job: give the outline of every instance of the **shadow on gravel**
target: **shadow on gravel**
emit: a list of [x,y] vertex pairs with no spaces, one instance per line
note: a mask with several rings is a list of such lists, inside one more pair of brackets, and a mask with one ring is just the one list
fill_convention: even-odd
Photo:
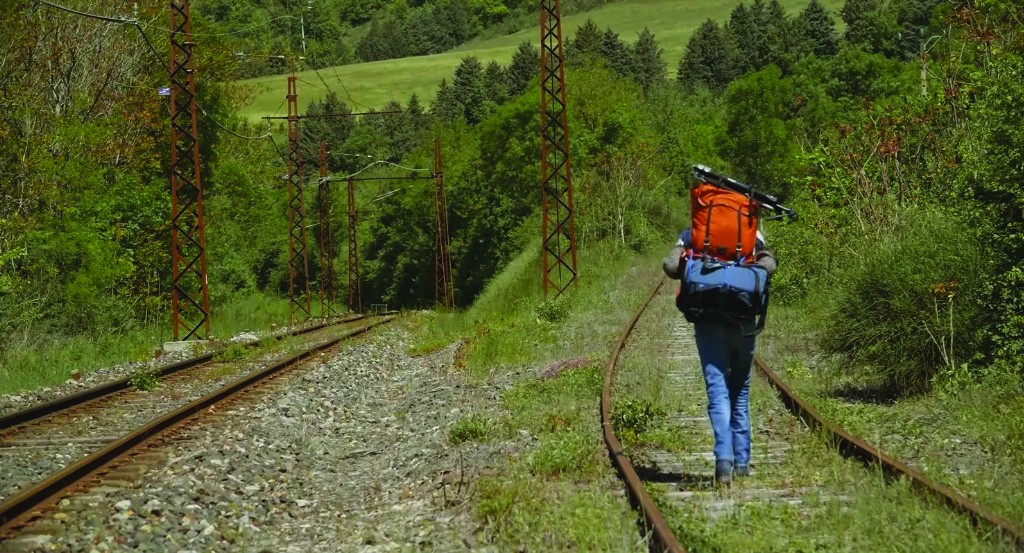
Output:
[[687,487],[695,487],[712,486],[714,483],[713,475],[709,474],[677,473],[660,471],[652,467],[636,466],[635,469],[640,479],[647,482],[677,484]]

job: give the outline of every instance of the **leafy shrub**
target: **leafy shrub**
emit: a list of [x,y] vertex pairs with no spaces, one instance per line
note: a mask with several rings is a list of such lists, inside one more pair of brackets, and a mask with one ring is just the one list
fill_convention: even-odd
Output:
[[132,388],[138,391],[151,391],[157,388],[159,380],[156,372],[151,370],[141,370],[134,373],[130,378],[129,383]]
[[937,212],[913,209],[905,213],[892,236],[864,240],[858,247],[861,259],[853,263],[836,293],[826,321],[822,344],[826,350],[840,355],[883,383],[902,392],[922,391],[942,367],[955,367],[978,349],[987,317],[979,300],[987,262],[973,233],[950,217]]
[[635,441],[639,435],[654,427],[658,420],[665,416],[665,412],[648,400],[630,398],[616,404],[612,414],[612,424],[616,433],[623,441],[630,442]]
[[215,356],[216,361],[227,362],[238,361],[246,358],[248,354],[246,346],[240,343],[234,343],[219,352]]
[[560,297],[555,299],[542,301],[536,308],[536,314],[539,319],[551,323],[557,323],[563,321],[568,317],[570,310],[567,302]]
[[484,415],[478,414],[472,414],[454,423],[449,432],[449,437],[452,443],[457,445],[469,441],[477,441],[482,442],[487,441],[491,433],[493,426],[492,421]]

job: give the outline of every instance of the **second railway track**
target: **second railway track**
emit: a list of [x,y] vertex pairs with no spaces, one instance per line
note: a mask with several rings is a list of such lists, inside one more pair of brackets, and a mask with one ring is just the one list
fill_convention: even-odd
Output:
[[[965,498],[960,492],[928,481],[920,472],[880,452],[823,418],[789,388],[759,359],[750,397],[754,450],[752,459],[753,477],[735,480],[731,489],[718,489],[713,484],[714,458],[711,456],[712,439],[705,406],[708,405],[691,327],[672,306],[670,283],[662,283],[650,295],[624,330],[607,366],[601,416],[608,447],[648,530],[653,551],[716,550],[756,539],[762,546],[774,539],[776,545],[766,550],[872,550],[870,547],[857,546],[856,524],[864,524],[862,515],[876,503],[880,506],[875,515],[902,508],[894,506],[898,493],[874,490],[878,497],[865,492],[863,483],[875,474],[907,483],[920,492],[921,516],[942,530],[913,545],[914,550],[972,550],[1012,551],[1024,547],[1024,534],[1018,526]],[[618,395],[658,397],[665,403],[672,435],[661,443],[631,440],[624,447],[611,421]],[[837,460],[826,444],[841,454],[869,465],[869,471]],[[891,521],[881,520],[877,535],[895,531],[883,527]],[[838,522],[851,521],[851,528],[833,527]],[[961,529],[973,524],[977,532]],[[952,537],[948,540],[941,534],[948,531]],[[953,523],[958,515],[964,524]],[[907,550],[893,543],[894,550]],[[851,514],[862,517],[857,523]]]
[[[13,535],[19,527],[37,517],[39,509],[51,503],[67,491],[82,487],[84,482],[102,472],[119,458],[146,444],[151,439],[198,413],[272,378],[282,371],[297,365],[309,357],[394,319],[378,317],[354,327],[338,328],[327,336],[312,332],[333,328],[335,325],[320,325],[295,334],[310,334],[312,345],[293,355],[283,352],[263,356],[262,360],[220,371],[207,365],[210,359],[196,361],[167,375],[157,393],[136,393],[122,386],[105,386],[106,393],[86,392],[81,397],[95,396],[81,401],[51,402],[49,413],[44,409],[9,415],[6,420],[21,420],[0,431],[0,458],[5,469],[0,477],[0,537]],[[339,322],[353,323],[364,318],[360,317]]]

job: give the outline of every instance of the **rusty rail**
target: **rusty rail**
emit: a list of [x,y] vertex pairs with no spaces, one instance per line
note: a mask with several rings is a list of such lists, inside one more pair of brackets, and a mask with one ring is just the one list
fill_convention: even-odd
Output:
[[[825,419],[820,412],[803,399],[758,357],[755,361],[755,367],[778,393],[787,408],[810,427],[821,429],[837,451],[845,457],[858,460],[868,466],[878,466],[888,478],[906,477],[917,490],[939,499],[955,511],[968,517],[975,526],[986,525],[996,530],[1024,551],[1024,530],[1014,523],[980,506],[955,489],[933,481],[919,471],[888,455],[869,443],[854,436],[839,426]],[[610,356],[606,369],[601,402],[601,418],[604,437],[612,459],[626,484],[633,503],[642,513],[648,528],[653,531],[651,548],[675,553],[685,551],[650,498],[615,434],[611,422],[612,405],[611,389],[619,356],[637,322],[665,283],[666,278],[661,278],[623,331]]]
[[664,276],[652,289],[649,295],[626,326],[614,347],[607,363],[600,407],[603,433],[611,458],[624,481],[634,504],[642,513],[648,528],[653,530],[652,538],[658,543],[652,544],[652,550],[656,544],[660,550],[675,553],[685,553],[685,550],[673,533],[657,507],[647,493],[642,481],[623,450],[620,442],[616,436],[611,421],[612,408],[611,389],[614,380],[618,358],[640,317],[663,286],[666,280]]
[[868,466],[878,466],[888,478],[907,477],[915,488],[941,500],[954,510],[968,517],[974,525],[987,524],[1015,542],[1018,548],[1024,549],[1024,530],[1010,521],[987,510],[953,488],[933,481],[921,472],[886,454],[873,445],[852,435],[842,428],[825,419],[820,412],[803,399],[758,357],[755,361],[755,366],[777,392],[788,409],[810,427],[821,429],[832,444],[843,456],[856,459]]
[[[68,409],[99,398],[105,397],[130,387],[130,376],[122,379],[32,406],[28,408],[0,417],[0,431],[33,421]],[[157,372],[157,377],[161,378],[210,362],[218,352],[212,352],[177,362],[160,368]],[[364,315],[351,318],[325,322],[312,326],[294,330],[273,336],[277,339],[296,336],[319,330],[331,325],[353,322],[366,318]],[[260,339],[243,344],[247,347],[252,347],[260,343]]]
[[108,445],[0,504],[0,536],[9,536],[17,528],[31,521],[40,509],[57,501],[64,493],[132,451],[142,447],[166,431],[183,423],[214,405],[220,403],[300,362],[345,340],[365,333],[378,326],[392,321],[396,318],[392,317],[377,321],[347,334],[301,352],[258,371],[249,374],[209,394],[146,424],[138,429]]

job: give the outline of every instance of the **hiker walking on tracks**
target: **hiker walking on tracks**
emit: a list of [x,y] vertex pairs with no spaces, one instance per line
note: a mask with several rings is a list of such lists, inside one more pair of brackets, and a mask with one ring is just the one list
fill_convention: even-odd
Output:
[[704,166],[694,166],[694,175],[700,183],[691,190],[691,228],[680,233],[676,245],[662,264],[668,277],[681,281],[675,304],[695,327],[695,336],[708,396],[708,412],[715,440],[715,480],[719,485],[729,486],[734,476],[746,476],[750,474],[751,436],[749,409],[749,387],[757,335],[763,329],[768,305],[770,276],[776,271],[777,262],[765,246],[763,235],[758,231],[760,215],[765,208],[794,220],[796,212],[780,204],[776,198],[756,191],[750,186],[717,174]]
[[[714,434],[715,478],[717,483],[727,486],[731,484],[732,476],[748,476],[751,453],[751,431],[749,411],[749,386],[759,324],[754,317],[738,317],[709,312],[694,321],[695,337],[704,377],[708,399],[708,413]],[[680,234],[676,246],[664,261],[663,268],[670,277],[678,279],[684,277],[680,271],[689,249],[691,232],[688,228]],[[754,262],[771,275],[778,265],[758,233]]]

